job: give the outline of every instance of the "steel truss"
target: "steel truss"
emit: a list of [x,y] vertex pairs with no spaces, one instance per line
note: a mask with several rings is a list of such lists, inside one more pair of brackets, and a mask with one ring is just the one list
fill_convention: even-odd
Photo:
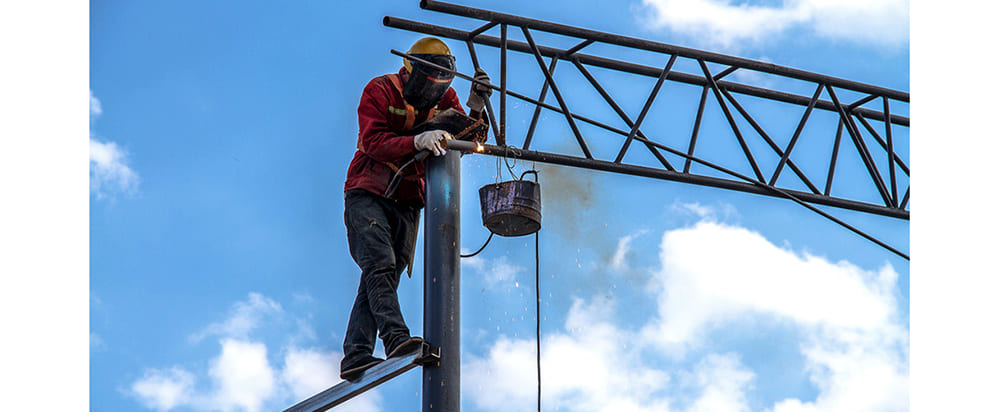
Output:
[[[499,84],[488,85],[499,93],[499,112],[497,117],[488,99],[487,106],[498,145],[510,158],[531,150],[536,159],[553,159],[553,163],[729,189],[909,220],[909,168],[905,162],[906,152],[897,153],[900,142],[893,140],[893,133],[905,135],[904,148],[908,142],[909,118],[896,113],[908,111],[909,93],[768,63],[441,2],[425,0],[420,3],[422,8],[487,22],[470,31],[439,26],[387,16],[382,20],[385,26],[463,41],[476,68],[481,67],[475,44],[500,48]],[[666,82],[695,86],[701,90],[694,121],[684,143],[671,145],[666,139],[649,137],[640,130],[643,122],[655,115],[650,111]],[[568,99],[553,73],[559,61],[570,62],[616,114],[625,127],[616,127],[570,111]],[[713,162],[698,157],[699,138],[709,100],[720,109],[743,156],[729,163]],[[630,117],[589,69],[594,67],[657,79],[637,117]],[[823,168],[823,176],[810,175],[793,160],[793,152],[804,139],[806,127],[821,112],[836,120],[836,130],[829,130],[829,165]],[[539,144],[535,132],[542,108],[562,115],[571,131],[580,154],[533,152],[533,145]],[[539,96],[535,99],[507,88],[509,50],[531,55],[544,77]],[[776,103],[785,109],[799,107],[797,126],[787,139],[775,139],[750,112],[759,102]],[[536,106],[525,136],[518,146],[508,144],[506,107],[508,95]],[[599,45],[663,55],[667,63],[661,68],[580,52]],[[751,73],[806,87],[814,92],[808,96],[727,80],[735,74]],[[622,137],[616,154],[602,159],[591,150],[595,142],[579,129],[585,123]],[[579,41],[569,48],[542,46],[534,40],[538,31]],[[630,161],[636,145],[642,146],[657,160],[653,166]],[[865,178],[850,177],[834,189],[835,176],[858,172]],[[508,38],[510,28],[519,29],[523,42]],[[499,27],[500,38],[483,34]],[[550,90],[557,105],[544,102]],[[683,63],[696,68],[693,72],[678,69]],[[847,95],[859,96],[856,101],[843,101]],[[833,129],[832,121],[819,125]],[[745,175],[734,170],[749,170]],[[714,73],[710,65],[720,67]],[[795,178],[781,178],[791,173]]]

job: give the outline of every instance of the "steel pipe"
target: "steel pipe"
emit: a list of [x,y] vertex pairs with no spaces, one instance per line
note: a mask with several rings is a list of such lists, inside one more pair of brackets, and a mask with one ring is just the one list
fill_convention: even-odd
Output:
[[460,369],[461,365],[460,322],[460,214],[461,153],[449,151],[443,156],[432,157],[427,160],[424,253],[424,339],[433,346],[440,347],[440,360],[435,364],[426,364],[423,369],[423,412],[460,411]]
[[[571,156],[560,154],[512,148],[457,140],[447,140],[448,149],[505,157],[509,157],[546,163],[590,169],[678,182],[695,184],[781,198],[786,198],[774,191],[772,186],[679,172],[660,169]],[[806,202],[852,210],[901,219],[909,221],[909,211],[901,209],[787,189],[779,189]],[[668,148],[660,147],[680,156],[685,154]],[[721,169],[704,161],[697,162]]]

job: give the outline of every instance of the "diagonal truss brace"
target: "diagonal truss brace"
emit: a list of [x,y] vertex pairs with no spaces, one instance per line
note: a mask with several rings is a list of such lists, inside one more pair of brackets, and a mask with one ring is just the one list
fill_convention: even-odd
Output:
[[[458,140],[447,140],[447,148],[465,153],[479,153],[497,156],[507,156],[547,163],[642,176],[661,179],[682,181],[677,172],[672,172],[635,166],[623,165],[619,163],[595,160],[585,160],[564,155],[526,150],[516,150],[512,151],[507,148]],[[807,197],[811,195],[807,193],[796,193],[771,186],[701,159],[691,158],[696,161],[739,178],[750,183],[739,186],[734,186],[727,180],[701,182],[700,184],[710,186],[715,183],[724,188],[781,197],[789,199],[838,224],[893,253],[909,261],[909,256],[887,244],[827,213],[807,203],[801,197]],[[823,203],[813,199],[817,203]]]
[[[487,104],[493,124],[499,122],[498,146],[487,150],[500,157],[523,158],[577,167],[670,180],[790,199],[907,259],[904,254],[810,204],[830,206],[908,220],[909,172],[903,154],[896,152],[901,138],[893,129],[908,128],[909,118],[890,111],[890,102],[896,107],[909,105],[909,93],[767,63],[590,30],[430,0],[422,0],[421,8],[486,21],[478,29],[466,31],[385,16],[383,25],[466,42],[475,67],[479,67],[476,44],[500,48],[500,86],[482,83],[458,72],[457,76],[500,91],[500,118],[494,118]],[[676,148],[666,145],[663,136],[651,136],[639,129],[664,83],[696,86],[702,90],[688,146]],[[621,128],[570,111],[554,73],[559,59],[571,62],[627,127]],[[698,138],[711,91],[744,155],[745,163],[718,165],[696,156]],[[629,117],[587,67],[595,67],[655,78],[656,83],[637,117]],[[571,129],[583,156],[532,151],[532,144],[540,142],[534,133],[542,108],[561,114]],[[829,167],[822,192],[807,170],[793,160],[793,154],[816,149],[818,136],[814,127],[803,133],[811,119],[832,117],[837,121],[836,134],[827,135],[832,141]],[[794,133],[782,145],[751,114],[758,106],[743,106],[737,96],[746,96],[777,104],[802,106]],[[529,54],[545,77],[537,100],[508,88],[508,50]],[[671,59],[665,67],[653,67],[580,52],[594,43],[665,54]],[[536,105],[525,139],[516,147],[508,145],[505,107],[508,96]],[[727,80],[734,73],[751,72],[813,84],[815,91],[811,97]],[[592,150],[595,137],[581,132],[578,124],[587,124],[621,137],[616,152],[609,157]],[[631,142],[641,142],[663,168],[625,161]],[[576,45],[565,49],[540,45],[536,40],[536,32],[578,39]],[[701,73],[688,73],[672,68],[679,59],[696,63]],[[785,186],[795,180],[779,179],[784,169],[791,170],[808,192]],[[844,153],[840,149],[844,128],[856,150]],[[520,29],[525,42],[509,39],[508,26]],[[860,171],[872,180],[835,178]],[[683,158],[683,170],[676,169],[665,155]],[[758,136],[771,152],[750,149]],[[756,136],[740,131],[740,120],[754,129]],[[841,102],[841,97],[854,93],[862,94],[852,102]],[[550,88],[559,105],[544,103]],[[499,25],[501,37],[497,38],[484,33]],[[753,178],[734,171],[744,167],[751,169]],[[885,129],[881,134],[870,122],[882,122]],[[736,179],[705,173],[705,167]],[[709,64],[722,65],[722,70],[713,74]],[[861,161],[845,162],[843,157],[855,155]],[[394,54],[409,58],[413,57],[394,50]],[[799,142],[809,139],[808,150]],[[735,108],[741,117],[737,118],[729,108]],[[773,163],[762,155],[776,156]],[[828,101],[820,98],[825,90]]]

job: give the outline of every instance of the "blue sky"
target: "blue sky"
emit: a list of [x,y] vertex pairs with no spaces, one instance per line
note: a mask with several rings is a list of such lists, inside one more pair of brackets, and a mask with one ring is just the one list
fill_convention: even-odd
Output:
[[[90,404],[92,410],[276,410],[336,383],[341,341],[359,275],[347,251],[343,226],[342,185],[356,136],[355,108],[362,88],[370,77],[397,70],[401,61],[388,50],[405,49],[420,35],[381,26],[384,14],[471,29],[478,23],[418,9],[416,2],[336,4],[331,2],[157,3],[93,2],[90,9],[91,177],[90,238]],[[543,400],[547,410],[906,410],[909,396],[909,263],[791,202],[687,185],[540,165],[545,229],[541,232]],[[689,3],[609,4],[585,8],[557,2],[480,2],[468,5],[623,34],[710,49],[908,91],[907,3],[886,1],[855,9],[806,2],[787,10],[770,3],[741,8],[700,2],[719,11],[706,13]],[[496,239],[483,254],[463,262],[463,407],[471,412],[528,409],[534,402],[534,332],[532,243],[524,239]],[[470,156],[463,160],[463,249],[474,250],[487,234],[479,223],[477,188],[496,179],[496,158]],[[647,135],[685,136],[693,119],[689,88],[669,84],[644,130]],[[414,371],[350,402],[344,409],[362,411],[410,410],[419,407],[419,374]],[[619,78],[599,72],[625,109],[635,117],[654,79]],[[908,251],[908,222],[839,213],[894,246]],[[565,124],[558,114],[543,116],[536,149],[572,151]],[[421,271],[400,286],[400,302],[412,331],[421,331]],[[703,157],[720,160],[736,154],[725,142],[725,121],[708,113]],[[524,55],[512,59],[511,89],[534,95],[541,79]],[[877,39],[823,28],[860,16],[886,32]],[[582,112],[607,117],[602,102],[568,85],[567,98]],[[529,106],[511,104],[510,135],[524,137]],[[460,69],[471,71],[465,47],[453,42]],[[663,57],[625,54],[623,58],[661,66]],[[795,159],[825,167],[828,151]],[[483,64],[497,74],[496,54],[484,49]],[[592,137],[597,152],[615,147]],[[893,136],[907,143],[905,127]],[[469,84],[454,82],[463,97]]]
[[[70,117],[89,132],[89,146],[75,140],[75,154],[89,153],[89,182],[82,182],[82,161],[70,169],[78,207],[70,217],[85,253],[68,256],[66,264],[87,267],[88,285],[75,276],[74,311],[41,312],[45,322],[70,314],[87,326],[87,398],[91,410],[252,411],[280,409],[336,383],[341,342],[359,274],[347,251],[343,223],[342,185],[356,136],[355,110],[361,89],[371,77],[397,70],[401,61],[388,50],[404,50],[421,35],[381,26],[385,15],[469,29],[479,23],[419,9],[417,1],[340,3],[326,2],[212,4],[181,2],[90,2],[83,48],[87,78],[68,76],[78,94],[87,93],[88,121],[77,103]],[[682,184],[538,164],[544,201],[541,258],[543,404],[546,411],[634,410],[679,411],[908,410],[911,404],[910,263],[789,201]],[[463,5],[752,58],[905,91],[911,90],[907,2],[750,2],[738,7],[716,2],[635,1],[581,6],[574,2],[462,1]],[[493,411],[534,407],[533,243],[530,238],[500,238],[477,257],[462,261],[463,411]],[[477,188],[496,179],[496,158],[468,155],[463,159],[462,242],[465,251],[477,249],[488,233],[479,223]],[[419,372],[410,372],[346,404],[343,411],[415,410],[420,405]],[[693,105],[682,87],[670,84],[643,132],[672,139],[689,132]],[[835,214],[909,254],[910,222],[835,210]],[[654,79],[609,77],[606,86],[634,118]],[[398,294],[411,330],[421,331],[421,245],[413,279],[404,279]],[[544,115],[536,140],[539,150],[572,150],[572,139],[560,114]],[[704,126],[705,158],[728,159],[724,120],[716,116]],[[570,100],[575,111],[611,119],[601,101],[574,88]],[[510,102],[509,139],[522,140],[530,107]],[[949,265],[929,266],[933,273],[982,274],[982,267],[960,258]],[[537,90],[541,75],[525,70],[509,87],[532,96]],[[34,218],[15,228],[32,234],[38,226],[59,234],[63,220]],[[22,244],[63,246],[64,238],[23,236]],[[464,45],[452,42],[460,71],[472,72]],[[927,178],[941,193],[958,195],[963,187]],[[944,248],[960,257],[987,251],[987,241],[962,250]],[[51,256],[24,255],[25,266],[48,267]],[[656,56],[623,54],[619,57],[662,66]],[[826,151],[795,160],[824,167]],[[954,305],[975,313],[982,310],[973,298]],[[932,199],[914,197],[914,203],[940,213]],[[50,277],[37,277],[30,290],[44,292]],[[482,60],[491,74],[497,73],[496,53]],[[762,118],[780,118],[786,114],[762,107]],[[968,324],[929,314],[939,325]],[[893,129],[900,142],[909,141],[907,129]],[[469,85],[457,79],[454,85],[462,97]],[[532,165],[518,161],[518,173]],[[846,20],[858,30],[843,30]]]

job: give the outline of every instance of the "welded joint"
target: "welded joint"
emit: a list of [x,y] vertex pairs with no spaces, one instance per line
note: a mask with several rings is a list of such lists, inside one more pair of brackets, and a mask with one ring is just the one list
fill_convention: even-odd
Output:
[[496,21],[491,21],[478,28],[470,32],[469,32],[467,40],[471,41],[477,36],[483,33],[493,27],[500,23]]
[[439,364],[441,357],[441,347],[432,347],[428,342],[424,341],[421,345],[420,354],[414,358],[413,363],[422,366],[436,366]]

